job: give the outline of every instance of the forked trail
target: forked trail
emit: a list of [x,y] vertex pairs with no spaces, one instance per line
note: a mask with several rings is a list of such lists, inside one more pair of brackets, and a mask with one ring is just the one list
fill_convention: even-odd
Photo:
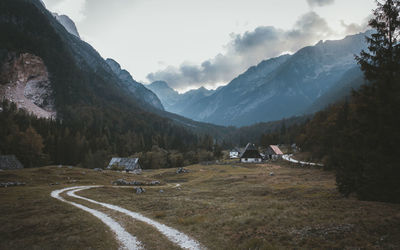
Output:
[[76,192],[92,188],[97,188],[102,186],[78,186],[76,187],[71,187],[53,191],[51,196],[61,201],[65,202],[92,214],[108,226],[114,233],[122,249],[144,249],[143,244],[136,239],[136,237],[127,232],[120,224],[105,214],[101,212],[71,201],[68,201],[59,195],[65,191],[67,196],[83,200],[124,214],[130,217],[134,220],[143,222],[155,228],[172,242],[184,249],[205,249],[198,242],[187,235],[177,230],[146,217],[140,214],[111,204],[100,202],[77,195]]

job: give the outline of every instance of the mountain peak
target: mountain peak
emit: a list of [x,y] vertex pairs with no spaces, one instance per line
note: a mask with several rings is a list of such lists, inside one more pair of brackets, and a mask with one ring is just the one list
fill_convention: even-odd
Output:
[[[80,36],[76,26],[72,19],[70,18],[66,15],[60,15],[57,13],[52,13],[52,14],[60,24],[62,24],[65,29],[71,34],[79,38],[80,38]],[[43,6],[45,7],[45,6],[42,1]]]
[[152,82],[152,83],[148,85],[156,88],[172,89],[173,90],[168,84],[167,82],[163,81],[154,81],[156,82]]
[[121,68],[120,64],[113,59],[109,58],[106,59],[107,64],[111,67],[111,68],[114,72],[118,71],[117,72],[121,70]]

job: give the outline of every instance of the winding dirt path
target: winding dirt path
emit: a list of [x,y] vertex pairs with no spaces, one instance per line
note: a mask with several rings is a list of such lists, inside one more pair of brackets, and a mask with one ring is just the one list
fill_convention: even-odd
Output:
[[124,249],[139,249],[143,248],[141,243],[133,236],[128,233],[122,226],[105,214],[98,211],[70,201],[66,200],[59,195],[65,191],[67,196],[86,201],[124,214],[135,220],[143,222],[156,228],[160,233],[164,235],[172,242],[184,249],[205,249],[198,242],[187,235],[177,230],[155,221],[138,213],[130,211],[121,207],[97,201],[80,196],[74,193],[84,190],[94,188],[103,187],[101,186],[78,186],[52,191],[51,196],[61,201],[65,202],[90,213],[101,220],[115,232],[117,239]]
[[[70,191],[67,194],[71,192],[77,191],[79,187],[72,187],[53,191],[51,194],[52,197],[72,205],[85,211],[91,214],[99,219],[111,229],[115,234],[120,244],[122,249],[134,250],[137,249],[143,249],[142,245],[135,237],[130,234],[118,223],[107,215],[103,213],[74,202],[68,201],[61,197],[60,194],[66,191]],[[98,186],[93,186],[91,187],[85,187],[88,188],[93,188]]]

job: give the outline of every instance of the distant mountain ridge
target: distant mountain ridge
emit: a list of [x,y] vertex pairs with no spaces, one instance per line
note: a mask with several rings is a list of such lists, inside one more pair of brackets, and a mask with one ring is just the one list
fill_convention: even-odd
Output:
[[[334,90],[336,85],[343,83],[345,74],[360,74],[355,71],[349,71],[357,66],[354,56],[367,47],[365,36],[371,34],[372,30],[367,32],[349,36],[341,40],[320,42],[313,46],[306,47],[291,55],[285,55],[266,60],[255,66],[251,67],[245,72],[233,80],[227,85],[193,103],[188,103],[179,110],[179,114],[198,121],[207,122],[227,126],[231,125],[242,126],[282,119],[288,117],[309,113],[310,108],[320,98],[324,98],[329,92]],[[317,103],[313,108],[318,108]],[[321,104],[321,108],[327,104]],[[160,93],[159,98],[163,98]]]
[[190,107],[194,105],[202,99],[211,95],[216,91],[214,90],[209,90],[203,87],[197,89],[191,90],[182,94],[178,93],[177,91],[173,89],[164,81],[157,81],[150,84],[144,86],[156,94],[161,101],[166,110],[173,113],[181,115],[186,116],[185,114],[190,111]]

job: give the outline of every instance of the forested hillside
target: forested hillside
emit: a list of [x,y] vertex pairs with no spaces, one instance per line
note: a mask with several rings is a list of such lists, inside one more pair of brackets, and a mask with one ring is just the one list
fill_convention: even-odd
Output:
[[[45,164],[84,164],[89,167],[102,167],[111,155],[127,156],[135,152],[148,151],[155,145],[167,149],[175,149],[184,152],[196,149],[198,136],[171,120],[149,112],[145,109],[147,105],[125,90],[122,85],[105,62],[92,47],[74,36],[69,34],[37,0],[2,0],[0,4],[0,33],[5,35],[0,36],[0,62],[5,61],[10,53],[29,53],[41,58],[47,67],[54,92],[55,107],[57,111],[57,121],[46,121],[29,116],[8,103],[3,103],[0,125],[0,150],[2,154],[16,154],[26,166],[37,166]],[[23,146],[31,140],[35,142],[32,152],[25,151]],[[37,158],[37,154],[43,157]]]

